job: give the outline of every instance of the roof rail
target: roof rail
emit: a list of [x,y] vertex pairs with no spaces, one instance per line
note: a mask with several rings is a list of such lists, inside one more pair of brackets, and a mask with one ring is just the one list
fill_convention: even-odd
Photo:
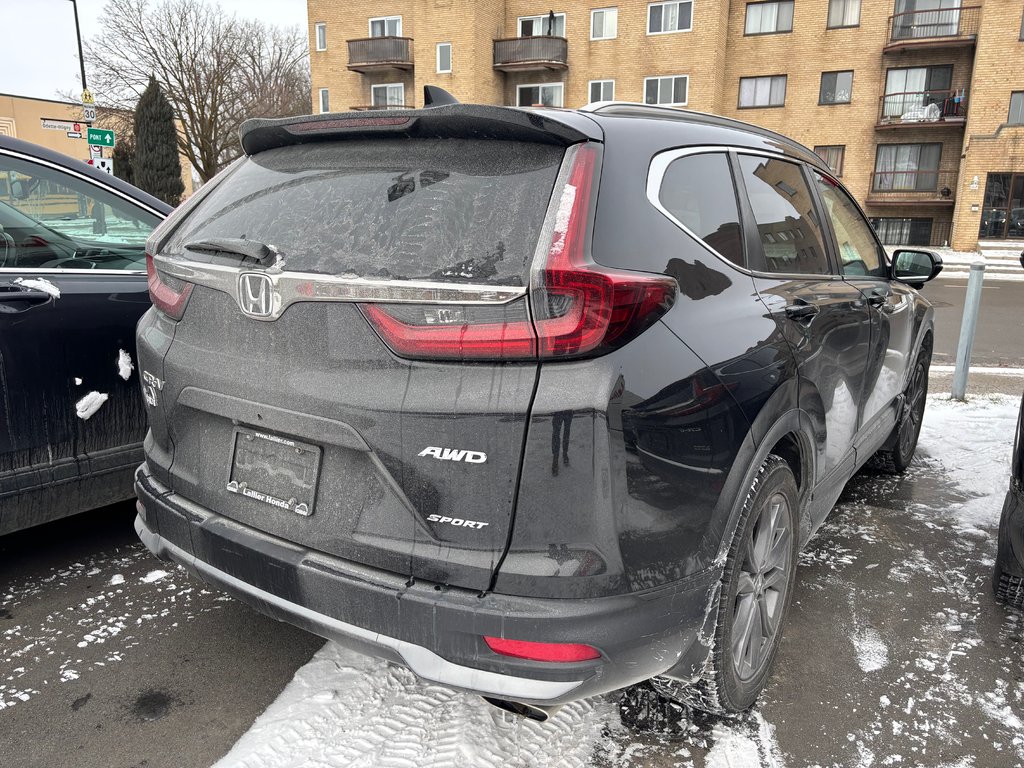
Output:
[[811,151],[791,138],[776,132],[751,123],[710,113],[693,110],[634,102],[616,101],[596,101],[581,107],[579,111],[588,113],[609,115],[643,117],[674,120],[741,129],[752,132],[775,141],[784,142],[789,146],[814,155]]

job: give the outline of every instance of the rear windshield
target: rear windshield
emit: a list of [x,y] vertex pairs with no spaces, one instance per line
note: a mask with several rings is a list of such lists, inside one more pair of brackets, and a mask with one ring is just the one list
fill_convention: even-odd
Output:
[[217,256],[184,248],[188,243],[215,238],[246,238],[277,247],[288,271],[370,277],[513,285],[524,285],[564,149],[547,145],[500,141],[394,139],[321,143],[271,149],[248,159],[204,199],[164,244],[160,252],[200,261],[240,261],[243,257]]

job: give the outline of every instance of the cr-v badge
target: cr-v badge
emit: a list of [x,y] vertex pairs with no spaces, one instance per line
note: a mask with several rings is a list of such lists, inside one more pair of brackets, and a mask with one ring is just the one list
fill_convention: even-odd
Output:
[[427,447],[418,454],[419,457],[429,456],[439,460],[460,461],[464,461],[470,463],[485,463],[487,459],[486,453],[458,449],[434,447]]

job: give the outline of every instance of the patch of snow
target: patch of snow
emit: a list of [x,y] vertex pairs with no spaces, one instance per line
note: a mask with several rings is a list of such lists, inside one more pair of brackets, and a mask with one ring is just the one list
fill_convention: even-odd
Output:
[[122,574],[116,574],[111,577],[108,585],[114,586],[122,584],[126,581]]
[[134,368],[130,354],[121,348],[118,355],[117,364],[119,376],[126,381],[129,379]]
[[76,377],[75,376],[74,381],[76,386],[80,386],[83,382],[82,378]]
[[281,694],[218,764],[217,768],[265,768],[269,766],[377,766],[382,768],[416,766],[520,766],[545,764],[572,768],[590,765],[593,752],[614,712],[612,705],[598,698],[566,704],[551,720],[540,724],[496,709],[478,697],[420,681],[406,669],[348,651],[333,643],[327,643],[296,675]]
[[872,672],[884,668],[888,663],[888,648],[877,631],[873,627],[867,626],[859,629],[851,638],[854,648],[858,664],[863,672]]
[[13,282],[31,290],[35,290],[44,292],[56,299],[61,297],[61,291],[57,286],[44,278],[16,278]]
[[152,570],[140,579],[145,583],[152,583],[167,577],[169,573],[163,570]]
[[108,400],[109,396],[105,393],[100,393],[96,391],[92,391],[77,402],[76,407],[77,416],[83,420],[87,420],[96,413],[103,404]]

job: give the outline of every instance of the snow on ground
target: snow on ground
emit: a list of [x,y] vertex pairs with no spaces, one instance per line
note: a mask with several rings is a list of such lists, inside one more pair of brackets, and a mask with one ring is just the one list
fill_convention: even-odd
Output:
[[[122,662],[128,654],[145,653],[152,636],[172,633],[179,622],[192,621],[200,613],[220,608],[231,598],[221,595],[211,599],[212,592],[180,570],[152,570],[153,556],[143,548],[137,547],[70,564],[35,578],[0,585],[0,608],[13,618],[0,625],[0,712],[78,678],[87,679],[95,670]],[[56,596],[42,619],[20,619],[20,607],[34,603],[34,598],[46,590]],[[85,577],[96,577],[97,588],[82,599],[75,590]],[[67,645],[68,634],[75,650],[62,659],[60,647]],[[145,587],[128,590],[125,577]]]
[[[298,673],[277,699],[215,768],[410,766],[615,766],[664,765],[713,768],[782,768],[787,763],[773,727],[757,709],[745,718],[716,721],[695,744],[710,749],[704,758],[695,757],[685,743],[636,740],[619,723],[614,697],[597,697],[563,707],[548,723],[529,722],[492,708],[478,698],[417,680],[408,670],[350,652],[329,642]],[[891,651],[882,635],[858,614],[856,586],[847,596],[855,624],[850,636],[856,661],[864,673],[892,682],[892,691],[877,698],[880,715],[861,733],[848,735],[857,755],[846,766],[915,765],[920,754],[917,738],[955,738],[956,722],[932,722],[930,712],[947,699],[971,705],[1020,733],[1020,721],[1007,702],[1024,697],[1024,684],[1001,680],[967,681],[955,674],[955,663],[981,642],[959,625],[971,619],[951,609],[936,616],[924,633],[950,633],[954,646],[943,654],[929,653],[927,640],[908,671],[897,677]],[[926,511],[930,515],[945,516],[953,526],[991,539],[1006,488],[1010,453],[1019,400],[1004,396],[978,397],[965,404],[934,396],[929,399],[920,444],[922,471],[935,471],[956,485],[964,502]],[[872,521],[844,515],[831,536],[817,537],[800,561],[838,574],[856,561],[855,542],[876,543],[878,534]],[[896,586],[933,567],[925,552],[909,552],[904,562],[891,568],[887,579]],[[1024,747],[1023,735],[1006,737],[1007,765]],[[878,739],[904,740],[908,756],[885,752]],[[955,590],[958,574],[950,569],[944,589]],[[977,768],[973,757],[948,765]],[[906,696],[917,680],[922,690]],[[877,563],[862,566],[873,573]]]

